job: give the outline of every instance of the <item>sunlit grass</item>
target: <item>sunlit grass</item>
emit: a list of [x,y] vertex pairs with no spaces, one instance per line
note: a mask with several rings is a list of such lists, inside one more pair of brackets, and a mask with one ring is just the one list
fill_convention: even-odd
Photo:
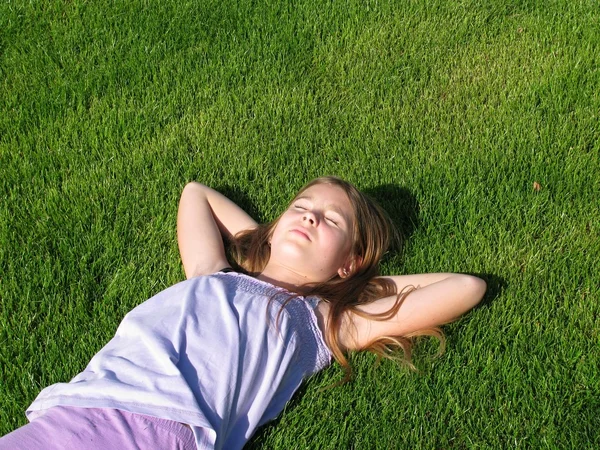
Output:
[[448,348],[443,358],[431,359],[436,350],[427,340],[417,346],[418,375],[384,361],[377,369],[371,355],[354,355],[355,381],[336,389],[318,391],[342,376],[335,366],[311,380],[275,423],[260,430],[250,445],[255,448],[595,448],[600,444],[599,301],[600,90],[598,9],[595,2],[391,2],[299,3],[230,1],[208,2],[49,2],[6,2],[0,5],[0,420],[1,434],[25,423],[24,411],[44,386],[74,377],[112,335],[126,311],[183,277],[175,240],[176,201],[185,182],[195,179],[225,191],[261,221],[275,217],[298,188],[315,175],[340,174],[380,200],[406,235],[404,253],[385,260],[385,273],[448,271],[475,273],[485,278],[490,288],[482,306],[447,329]]

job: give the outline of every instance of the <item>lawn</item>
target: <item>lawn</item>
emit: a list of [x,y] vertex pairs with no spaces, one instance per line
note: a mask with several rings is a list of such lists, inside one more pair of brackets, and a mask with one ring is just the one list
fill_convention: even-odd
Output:
[[323,1],[150,1],[19,0],[0,3],[0,434],[26,423],[24,411],[43,387],[73,378],[112,336],[123,315],[149,297],[184,278],[175,237],[177,201],[185,182],[196,180],[224,191],[262,222],[277,217],[296,190],[313,177],[330,174],[344,177],[380,201],[404,235],[403,249],[388,255],[381,270],[386,274],[449,271],[475,274],[487,280],[489,290],[480,307],[446,328],[447,351],[435,359],[436,344],[427,338],[416,341],[416,374],[386,360],[377,367],[371,354],[350,355],[355,377],[348,385],[322,390],[343,376],[335,365],[308,381],[277,421],[259,430],[249,445],[250,449],[343,448],[599,448],[600,442],[600,10],[596,1]]

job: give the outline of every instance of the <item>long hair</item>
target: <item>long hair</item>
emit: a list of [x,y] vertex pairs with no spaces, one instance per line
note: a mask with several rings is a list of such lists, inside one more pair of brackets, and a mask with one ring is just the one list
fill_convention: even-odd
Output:
[[[407,295],[416,288],[412,287],[398,293],[395,283],[391,280],[379,277],[379,264],[383,256],[393,242],[401,247],[401,239],[387,214],[380,206],[350,183],[336,177],[329,176],[314,179],[301,189],[291,203],[310,187],[321,184],[329,184],[341,188],[347,195],[353,210],[354,217],[351,233],[351,244],[350,256],[354,263],[351,267],[349,277],[342,278],[336,275],[328,281],[303,287],[302,294],[308,296],[317,296],[330,305],[327,321],[327,332],[324,337],[334,357],[342,367],[345,373],[342,383],[350,378],[351,370],[339,340],[340,330],[352,313],[362,317],[382,321],[392,318],[398,311]],[[273,221],[239,233],[232,239],[232,255],[237,267],[255,276],[261,273],[268,263],[270,256],[269,240],[278,222],[278,218]],[[385,336],[378,338],[361,349],[373,352],[380,358],[400,359],[413,369],[411,358],[412,336],[425,334],[436,336],[443,345],[441,330],[434,328],[414,333],[409,336]],[[382,313],[372,314],[362,311],[356,307],[396,294],[396,301],[390,309]],[[403,358],[398,358],[396,350],[402,349]]]

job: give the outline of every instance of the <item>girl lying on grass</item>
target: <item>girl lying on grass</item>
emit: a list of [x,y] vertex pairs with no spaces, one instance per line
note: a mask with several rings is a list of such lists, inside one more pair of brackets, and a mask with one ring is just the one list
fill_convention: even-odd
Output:
[[[333,356],[349,373],[345,352],[364,349],[386,354],[391,347],[401,347],[409,356],[410,336],[421,334],[452,320],[479,303],[487,286],[481,279],[468,275],[443,273],[378,277],[378,266],[394,232],[384,211],[350,184],[333,176],[314,180],[304,187],[277,220],[261,226],[227,198],[202,184],[190,183],[184,188],[179,205],[177,232],[180,252],[187,280],[176,284],[136,307],[126,315],[112,340],[93,357],[85,370],[68,383],[58,383],[43,390],[26,412],[31,422],[0,439],[0,449],[52,449],[217,448],[234,449],[243,447],[258,427],[277,416],[305,378],[328,366]],[[234,270],[226,257],[223,239],[232,241]]]

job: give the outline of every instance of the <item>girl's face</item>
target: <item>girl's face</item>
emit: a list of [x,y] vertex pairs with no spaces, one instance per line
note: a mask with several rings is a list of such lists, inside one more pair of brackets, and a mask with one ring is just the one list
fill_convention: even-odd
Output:
[[336,275],[345,276],[344,270],[349,271],[352,229],[354,222],[354,212],[346,193],[339,187],[328,184],[318,184],[310,187],[298,196],[280,218],[273,232],[271,242],[271,254],[268,266],[273,263],[304,277],[307,282],[321,282],[329,280]]

